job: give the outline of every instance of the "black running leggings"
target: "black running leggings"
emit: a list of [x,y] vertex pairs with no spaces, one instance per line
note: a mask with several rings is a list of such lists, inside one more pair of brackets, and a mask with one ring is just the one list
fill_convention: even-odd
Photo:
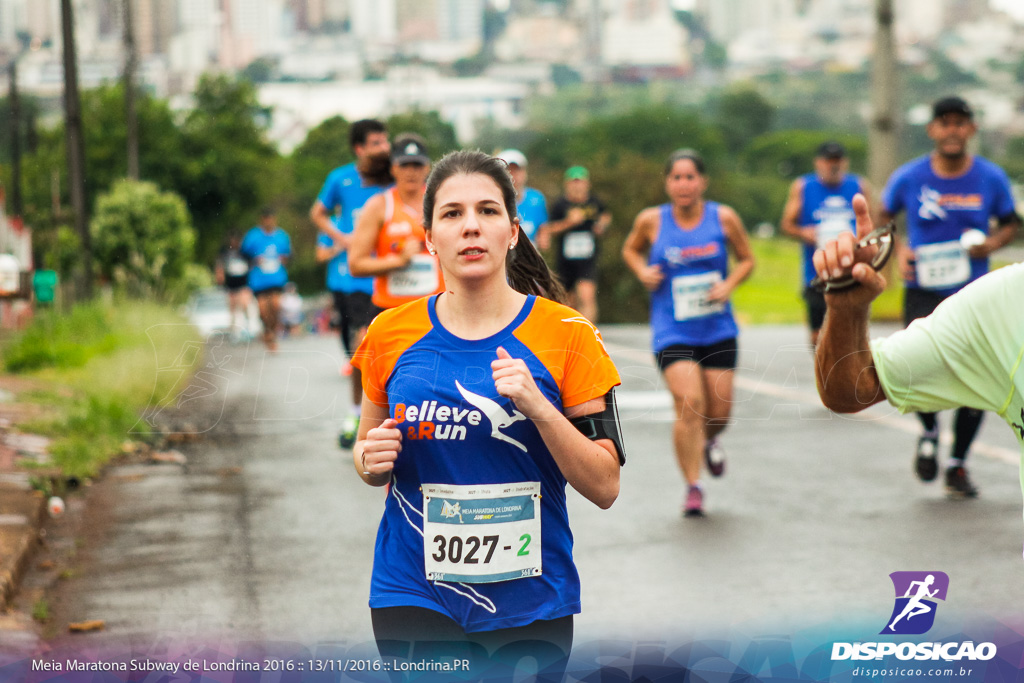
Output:
[[[563,678],[573,640],[573,616],[549,620],[539,620],[525,626],[488,631],[468,633],[450,617],[429,609],[418,607],[371,608],[371,618],[375,639],[383,662],[405,661],[413,663],[470,660],[470,669],[449,680],[473,680],[477,677],[487,678],[501,671],[508,673],[510,680],[525,667],[538,672],[537,681],[558,682]],[[397,682],[401,677],[391,676]]]
[[[952,458],[962,460],[966,459],[970,446],[980,427],[984,416],[984,411],[965,407],[956,409],[954,421],[954,441],[951,453]],[[927,431],[936,431],[938,427],[936,413],[917,413],[922,424]]]

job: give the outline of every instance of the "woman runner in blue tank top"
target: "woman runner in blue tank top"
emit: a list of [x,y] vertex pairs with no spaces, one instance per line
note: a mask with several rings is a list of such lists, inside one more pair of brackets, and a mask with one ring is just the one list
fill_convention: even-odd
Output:
[[[670,203],[642,210],[623,246],[623,259],[651,294],[651,324],[656,360],[674,400],[676,418],[673,428],[673,440],[677,461],[687,485],[683,508],[684,516],[703,516],[704,492],[700,482],[702,453],[713,477],[724,473],[724,456],[715,439],[728,423],[731,409],[733,376],[737,357],[737,329],[729,299],[733,290],[753,272],[754,259],[742,221],[732,208],[703,199],[707,184],[703,159],[692,150],[678,150],[669,158],[665,171],[665,187]],[[736,264],[730,273],[728,250],[732,250]]]

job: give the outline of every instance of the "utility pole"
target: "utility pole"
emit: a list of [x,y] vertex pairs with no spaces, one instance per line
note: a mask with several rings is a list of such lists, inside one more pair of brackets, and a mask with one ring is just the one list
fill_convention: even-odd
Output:
[[899,119],[897,97],[897,68],[894,38],[894,13],[892,0],[875,0],[876,29],[871,79],[871,100],[872,110],[869,133],[868,175],[873,187],[881,189],[897,165]]
[[10,190],[11,202],[11,215],[15,217],[21,217],[23,213],[23,206],[21,190],[21,123],[20,102],[18,86],[17,63],[17,55],[12,60],[9,67],[9,95],[11,126],[11,135],[10,144],[12,163],[12,186]]
[[124,24],[124,45],[125,51],[124,88],[127,135],[127,176],[133,180],[139,180],[140,176],[139,159],[139,128],[136,107],[136,86],[137,54],[134,33],[133,10],[133,0],[123,0],[124,6],[123,18]]
[[80,238],[83,272],[83,280],[79,292],[81,299],[91,299],[93,291],[93,256],[88,224],[86,199],[85,154],[74,32],[74,20],[72,0],[61,0],[63,48],[65,125],[70,194],[76,232]]

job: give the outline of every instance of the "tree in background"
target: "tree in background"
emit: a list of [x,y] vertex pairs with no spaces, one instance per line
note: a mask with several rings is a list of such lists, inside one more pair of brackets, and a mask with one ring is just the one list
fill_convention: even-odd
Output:
[[420,135],[425,141],[429,153],[434,160],[439,160],[445,153],[458,149],[459,144],[454,127],[440,117],[439,113],[435,111],[425,112],[416,110],[410,112],[393,115],[387,118],[385,122],[392,138],[401,133],[410,132]]
[[813,162],[819,145],[828,140],[834,140],[843,144],[846,148],[852,172],[863,174],[866,172],[866,159],[867,149],[866,140],[862,137],[825,130],[786,130],[767,133],[749,141],[741,155],[744,170],[749,173],[759,175],[775,176],[789,180],[813,170]]
[[1004,152],[999,162],[1014,183],[1020,183],[1024,182],[1024,137],[1013,137],[1006,142]]
[[193,262],[196,239],[184,201],[173,192],[163,192],[153,183],[123,179],[114,183],[110,191],[98,197],[90,229],[96,258],[103,276],[130,295],[166,297],[177,290],[182,281],[190,276],[189,267]]
[[349,144],[349,122],[341,116],[335,116],[324,121],[309,131],[304,141],[292,151],[290,160],[295,181],[297,209],[308,211],[319,192],[328,174],[333,170],[355,160]]
[[739,153],[748,141],[771,130],[775,113],[775,106],[763,96],[753,84],[742,84],[728,89],[720,95],[717,101],[712,107],[716,112],[714,119],[720,128],[730,153]]
[[259,104],[252,82],[223,75],[206,75],[200,81],[194,94],[194,106],[182,125],[182,146],[179,156],[184,162],[182,178],[171,186],[185,198],[197,231],[197,255],[201,262],[212,264],[226,233],[232,229],[242,229],[256,222],[260,208],[273,202],[282,172],[281,157],[265,135],[270,113]]

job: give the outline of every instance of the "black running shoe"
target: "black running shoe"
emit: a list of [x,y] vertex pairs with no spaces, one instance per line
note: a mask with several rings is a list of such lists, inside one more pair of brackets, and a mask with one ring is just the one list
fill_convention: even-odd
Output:
[[719,477],[723,475],[725,471],[726,459],[724,449],[718,444],[717,439],[711,439],[706,441],[704,452],[705,460],[708,469],[713,477]]
[[936,479],[938,472],[937,452],[938,446],[938,438],[930,436],[923,436],[919,438],[917,445],[915,461],[915,470],[921,481],[930,482]]
[[951,497],[958,498],[974,498],[978,496],[978,490],[971,482],[965,466],[952,466],[947,469],[945,476],[947,494]]

